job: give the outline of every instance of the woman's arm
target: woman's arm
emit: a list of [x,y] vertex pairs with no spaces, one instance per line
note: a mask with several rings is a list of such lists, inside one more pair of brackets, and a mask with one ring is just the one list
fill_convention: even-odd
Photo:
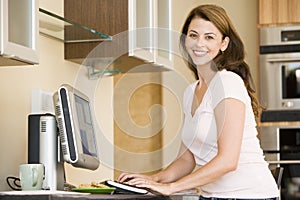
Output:
[[154,181],[158,182],[165,183],[173,182],[191,173],[194,169],[196,164],[195,161],[194,156],[186,147],[182,142],[181,145],[179,153],[176,160],[171,163],[167,168],[151,176],[152,177]]
[[181,144],[181,146],[177,157],[175,161],[174,161],[165,169],[155,174],[150,176],[139,174],[131,174],[123,173],[119,176],[117,180],[121,182],[127,181],[132,179],[139,178],[145,179],[157,182],[166,183],[175,181],[184,176],[191,173],[194,169],[195,167],[195,162],[193,154],[186,148],[184,144]]

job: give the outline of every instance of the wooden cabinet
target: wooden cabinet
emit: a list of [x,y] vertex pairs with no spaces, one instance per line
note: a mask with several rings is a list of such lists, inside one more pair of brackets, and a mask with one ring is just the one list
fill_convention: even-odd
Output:
[[300,22],[300,11],[299,13],[300,5],[300,1],[298,0],[259,0],[259,24],[262,25],[274,25],[295,24],[299,24]]
[[162,131],[164,126],[164,110],[159,109],[157,105],[162,105],[163,92],[161,84],[156,84],[162,82],[161,74],[157,73],[127,73],[114,76],[114,130],[114,174],[116,179],[119,176],[121,172],[128,171],[139,173],[152,173],[159,170],[163,167],[162,161],[163,135]]
[[0,66],[20,65],[29,64],[37,64],[39,59],[38,52],[38,1],[36,0],[0,0],[0,17],[1,21],[0,26],[0,55],[1,53],[0,62]]
[[[128,4],[126,0],[64,0],[64,16],[65,18],[89,28],[112,36],[118,33],[128,30]],[[82,62],[96,46],[100,44],[100,42],[87,38],[86,40],[78,41],[77,42],[65,43],[65,49],[64,51],[65,59],[81,64]],[[65,26],[65,40],[76,35],[81,35],[82,33],[77,31],[71,27]]]
[[[122,72],[126,72],[135,66],[143,64],[144,62],[151,63],[156,67],[166,66],[170,68],[172,66],[171,51],[158,51],[158,45],[162,45],[166,48],[169,48],[171,39],[167,40],[165,38],[169,36],[160,37],[163,35],[156,32],[158,27],[170,30],[168,33],[171,37],[171,28],[168,19],[171,8],[170,4],[171,0],[75,0],[64,0],[64,17],[95,30],[106,34],[112,36],[112,40],[94,41],[93,40],[80,42],[65,43],[65,59],[73,61],[80,64],[86,63],[87,57],[92,58],[93,65],[98,60],[99,62],[112,59],[114,62],[114,67],[118,66]],[[66,38],[74,36],[74,30],[66,28],[65,33]],[[101,44],[100,49],[98,45]],[[94,49],[99,48],[99,50]]]

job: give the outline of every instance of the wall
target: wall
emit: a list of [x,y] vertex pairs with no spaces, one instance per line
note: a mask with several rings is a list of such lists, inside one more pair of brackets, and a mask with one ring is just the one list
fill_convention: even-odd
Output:
[[[1,136],[0,145],[0,191],[6,190],[10,189],[6,183],[6,176],[19,176],[19,165],[27,162],[27,117],[31,110],[31,96],[32,90],[37,88],[49,91],[55,91],[62,83],[75,84],[78,78],[77,75],[82,68],[77,64],[64,60],[64,50],[62,42],[42,36],[39,37],[40,57],[40,64],[35,66],[20,66],[0,67],[0,78],[1,82],[0,89],[1,93],[0,104],[1,111],[0,118],[0,132]],[[100,138],[106,138],[112,144],[113,136],[113,130],[112,118],[110,114],[112,107],[110,106],[112,94],[113,79],[109,77],[96,82],[95,97],[95,101],[99,102],[95,107],[97,121],[104,131]],[[66,169],[67,181],[76,185],[80,183],[87,183],[93,180],[111,179],[113,175],[112,167],[114,163],[110,162],[102,162],[98,170],[92,172],[85,170],[76,169],[66,164]],[[46,0],[40,0],[40,6],[59,13],[62,9],[61,5],[62,1],[58,0],[48,5]],[[106,147],[100,146],[100,154],[111,158],[113,153],[111,144]],[[104,141],[97,141],[102,144]]]
[[161,131],[162,121],[162,115],[160,107],[162,101],[161,82],[161,73],[128,73],[126,74],[116,75],[114,78],[115,85],[114,90],[114,108],[115,112],[114,119],[114,168],[115,166],[114,176],[118,177],[121,172],[146,173],[152,173],[157,170],[161,169],[162,163],[161,151],[162,135]]
[[[79,65],[64,60],[63,55],[63,43],[40,35],[40,64],[36,66],[30,66],[0,67],[0,74],[1,84],[0,89],[1,93],[0,106],[1,110],[0,121],[0,133],[2,137],[0,141],[1,150],[0,155],[0,190],[9,190],[5,180],[6,176],[18,176],[18,165],[27,162],[27,117],[31,109],[31,93],[32,89],[37,88],[53,91],[62,83],[66,83],[73,84],[80,69]],[[180,31],[182,25],[189,11],[195,6],[204,3],[215,3],[223,6],[227,11],[245,43],[247,54],[246,59],[250,66],[255,80],[257,83],[256,60],[256,28],[257,10],[256,1],[242,0],[191,0],[187,1],[179,0],[172,0],[173,6],[173,23],[174,31]],[[163,166],[167,165],[176,155],[180,141],[180,128],[182,120],[181,105],[182,92],[185,85],[193,81],[192,75],[181,60],[179,56],[175,56],[175,70],[170,73],[165,73],[162,78],[166,87],[163,88],[163,104],[165,113],[167,113],[164,128],[162,149],[163,159]],[[95,101],[100,103],[96,104],[97,121],[104,130],[104,136],[100,137],[105,139],[107,146],[100,148],[101,154],[106,156],[105,160],[112,155],[113,125],[112,115],[113,111],[112,101],[113,82],[112,78],[102,78],[101,83],[97,82],[94,84],[100,84],[95,91]],[[113,177],[112,165],[112,161],[107,162],[103,162],[98,170],[92,173],[88,171],[75,169],[67,165],[67,176],[68,182],[75,184],[84,183],[94,180],[101,180]],[[52,1],[40,0],[40,4],[51,10],[57,9],[56,6],[60,6],[62,2],[61,0]]]

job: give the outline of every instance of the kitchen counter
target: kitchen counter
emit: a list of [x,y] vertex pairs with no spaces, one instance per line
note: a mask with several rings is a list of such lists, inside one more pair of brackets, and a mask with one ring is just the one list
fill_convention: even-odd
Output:
[[195,194],[180,195],[166,196],[159,196],[151,194],[142,195],[136,194],[112,194],[114,195],[106,194],[90,194],[86,193],[68,192],[61,192],[39,191],[13,191],[11,192],[0,192],[0,200],[78,200],[76,199],[85,200],[102,200],[106,199],[117,200],[169,200],[198,200],[199,196]]

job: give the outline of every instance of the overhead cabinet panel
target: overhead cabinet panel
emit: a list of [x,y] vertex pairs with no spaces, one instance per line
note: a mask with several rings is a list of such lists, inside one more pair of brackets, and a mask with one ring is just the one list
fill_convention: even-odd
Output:
[[276,25],[295,24],[299,24],[300,22],[300,15],[299,11],[300,7],[300,1],[298,0],[259,0],[259,24],[262,25]]
[[[113,62],[113,68],[118,68],[122,72],[128,72],[136,66],[148,63],[147,69],[153,70],[148,67],[152,65],[156,69],[167,69],[172,68],[171,55],[171,26],[170,22],[171,0],[75,0],[64,0],[64,17],[79,24],[83,25],[98,32],[102,32],[112,37],[101,41],[95,41],[92,39],[86,39],[86,41],[69,42],[65,42],[65,58],[74,62],[92,67],[96,66],[105,65],[111,61]],[[67,39],[81,34],[66,26],[65,29],[65,41],[72,41]],[[158,28],[164,28],[163,34],[158,33]],[[164,50],[158,50],[159,47]]]
[[38,0],[0,0],[0,20],[1,18],[0,25],[0,50],[1,54],[0,65],[7,65],[30,64],[36,64],[39,62],[38,45],[38,22],[39,24],[38,15]]

